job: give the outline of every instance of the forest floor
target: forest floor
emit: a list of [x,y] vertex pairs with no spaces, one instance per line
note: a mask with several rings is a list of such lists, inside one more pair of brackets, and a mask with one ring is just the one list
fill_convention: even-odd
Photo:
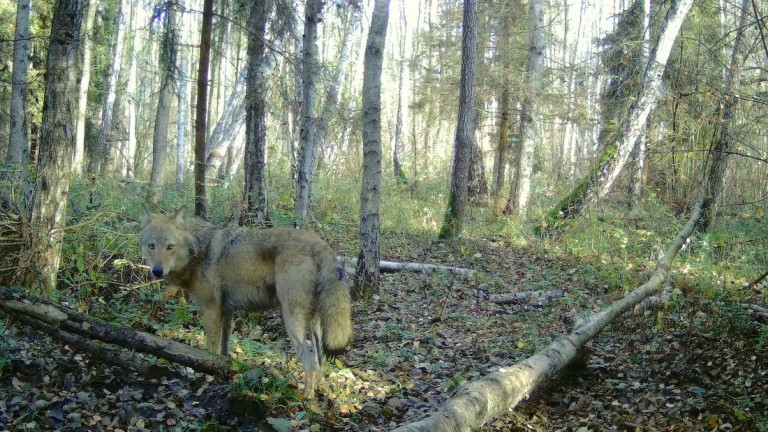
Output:
[[[264,371],[254,386],[241,379],[227,384],[181,367],[164,376],[141,376],[100,362],[5,317],[0,340],[8,361],[0,370],[0,430],[326,430],[387,431],[433,412],[467,382],[522,360],[548,345],[555,336],[572,331],[574,320],[598,310],[624,294],[589,270],[594,264],[507,245],[501,240],[492,238],[457,242],[423,241],[421,245],[385,259],[466,267],[478,272],[474,277],[406,272],[383,274],[381,293],[355,303],[354,311],[355,337],[350,351],[328,364],[325,375],[327,389],[311,404],[297,396],[302,371],[285,337],[279,315],[270,312],[261,318],[237,315],[233,355],[257,363]],[[759,324],[751,316],[722,302],[691,295],[693,282],[677,274],[673,302],[665,309],[624,317],[593,340],[581,360],[507,414],[485,425],[482,430],[521,431],[657,431],[768,430],[768,344]],[[528,304],[500,305],[489,300],[489,293],[563,289],[565,296],[545,305]],[[173,333],[181,339],[199,344],[202,337],[193,312],[188,324]],[[174,312],[170,307],[154,318],[161,322],[170,320]],[[132,291],[122,301],[143,301]]]

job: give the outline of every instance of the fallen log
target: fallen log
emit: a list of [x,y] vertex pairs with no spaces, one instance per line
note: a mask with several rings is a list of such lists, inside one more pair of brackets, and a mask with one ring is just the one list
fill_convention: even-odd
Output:
[[[235,373],[243,369],[242,365],[222,356],[172,340],[129,328],[118,327],[103,323],[64,307],[57,307],[42,301],[34,301],[23,299],[4,290],[0,290],[0,308],[18,318],[21,322],[41,330],[53,337],[57,337],[67,342],[76,342],[74,335],[112,344],[165,359],[193,369],[197,371],[225,379],[231,378]],[[89,351],[99,349],[92,343],[86,344]]]
[[522,291],[514,293],[496,294],[492,294],[488,297],[490,301],[499,304],[520,304],[525,303],[542,305],[550,302],[553,300],[564,296],[564,291],[560,290],[539,290],[535,291]]
[[621,299],[592,317],[585,324],[580,326],[569,335],[560,336],[541,352],[509,367],[505,367],[469,384],[459,395],[449,400],[436,412],[421,420],[399,427],[394,431],[462,431],[476,429],[485,423],[514,407],[540,385],[553,376],[575,359],[579,350],[616,318],[628,311],[644,299],[660,290],[668,276],[672,262],[687,238],[691,235],[701,218],[702,212],[703,200],[699,200],[694,206],[691,217],[666,250],[655,271],[648,281]]
[[[389,273],[403,271],[409,271],[427,273],[431,273],[440,271],[463,276],[470,275],[475,271],[465,268],[421,263],[403,262],[398,262],[382,260],[379,263],[379,270],[383,273]],[[337,257],[352,274],[354,270],[357,259],[350,257]]]

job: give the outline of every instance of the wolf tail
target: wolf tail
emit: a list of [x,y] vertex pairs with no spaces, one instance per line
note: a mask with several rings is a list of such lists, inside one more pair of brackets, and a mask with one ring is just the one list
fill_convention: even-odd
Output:
[[352,334],[351,311],[351,297],[349,287],[345,282],[344,269],[332,259],[328,264],[324,265],[318,277],[318,302],[317,306],[322,328],[323,346],[325,352],[330,354],[344,350],[351,339]]

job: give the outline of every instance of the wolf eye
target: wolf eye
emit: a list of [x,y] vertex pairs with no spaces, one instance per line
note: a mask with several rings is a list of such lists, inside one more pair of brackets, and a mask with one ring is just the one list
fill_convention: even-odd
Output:
[[171,244],[170,244],[168,245],[167,246],[167,250],[171,250],[173,249],[175,245]]
[[150,243],[146,245],[148,246],[147,247],[152,250],[155,248],[155,244],[154,243]]

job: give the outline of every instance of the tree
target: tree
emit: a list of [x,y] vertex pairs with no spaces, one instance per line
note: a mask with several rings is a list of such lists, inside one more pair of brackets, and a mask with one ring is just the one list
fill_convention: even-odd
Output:
[[301,127],[299,145],[299,156],[296,183],[296,194],[294,210],[294,224],[299,227],[305,227],[308,217],[312,178],[314,174],[315,158],[317,145],[316,118],[316,82],[319,74],[317,40],[318,26],[322,16],[323,2],[319,0],[307,0],[305,7],[305,13],[302,58],[302,84]]
[[206,122],[208,74],[210,65],[211,37],[213,14],[213,0],[204,0],[198,73],[197,80],[197,101],[195,123],[195,163],[194,167],[195,173],[195,212],[197,216],[205,217],[207,213],[206,183],[205,172],[206,150]]
[[555,225],[562,219],[573,217],[583,212],[586,207],[608,195],[626,166],[637,141],[644,132],[646,121],[661,95],[662,77],[672,48],[685,18],[692,5],[692,0],[681,0],[669,8],[662,27],[659,40],[651,53],[639,92],[619,130],[614,136],[615,142],[606,143],[605,148],[596,165],[591,171],[547,216],[547,223]]
[[266,152],[266,136],[267,92],[266,71],[269,64],[265,42],[266,29],[267,21],[272,9],[272,1],[262,1],[252,6],[248,23],[248,67],[246,89],[246,131],[244,200],[245,204],[241,218],[241,224],[250,225],[257,223],[266,224],[269,220],[265,174]]
[[389,14],[389,0],[375,0],[365,52],[363,79],[363,181],[361,191],[360,230],[361,242],[355,273],[356,293],[378,292],[380,283],[379,265],[380,255],[380,212],[382,170],[381,163],[381,77],[383,67],[383,57]]
[[[512,13],[504,13],[501,18],[497,55],[500,59],[502,79],[499,97],[499,107],[498,140],[494,157],[491,193],[493,200],[493,212],[498,215],[502,212],[504,205],[503,195],[510,148],[511,114],[512,105],[510,84],[511,64],[511,56],[508,51],[511,43],[511,29]],[[516,0],[507,0],[505,4],[510,11]],[[504,12],[508,12],[506,7]]]
[[99,5],[98,0],[88,1],[81,43],[83,71],[80,81],[76,131],[76,138],[75,153],[72,166],[72,171],[77,174],[82,174],[85,152],[85,136],[87,113],[88,92],[90,84],[91,72],[92,47],[93,31],[97,10]]
[[159,202],[161,192],[165,182],[165,174],[167,165],[169,142],[168,137],[170,130],[170,114],[176,81],[175,77],[177,68],[176,62],[177,50],[176,17],[175,7],[170,3],[160,4],[156,13],[162,21],[164,29],[159,54],[159,63],[161,67],[160,87],[156,114],[154,123],[152,167],[150,180],[151,202],[155,204]]
[[526,86],[520,113],[520,119],[519,134],[521,138],[521,144],[517,148],[517,154],[514,180],[511,185],[509,197],[504,210],[505,215],[515,212],[520,215],[525,215],[531,193],[534,158],[534,153],[540,140],[541,131],[535,129],[535,120],[538,115],[540,100],[540,95],[543,84],[544,60],[544,52],[546,41],[546,29],[544,19],[544,9],[542,0],[530,0],[528,8],[529,26],[529,37],[530,41],[526,66]]
[[40,142],[36,172],[28,181],[34,182],[28,211],[29,219],[35,229],[27,245],[31,268],[38,274],[28,274],[25,282],[31,286],[39,281],[48,293],[54,292],[56,285],[62,245],[64,220],[67,204],[67,195],[69,190],[70,166],[74,155],[75,137],[75,115],[77,111],[78,89],[81,63],[78,54],[78,43],[82,21],[81,1],[73,0],[57,0],[54,7],[51,33],[48,51]]
[[13,54],[12,91],[10,113],[10,130],[8,151],[6,157],[6,165],[16,165],[28,162],[29,156],[29,146],[27,134],[27,115],[26,110],[27,79],[29,64],[29,31],[30,25],[29,18],[31,6],[31,0],[18,0],[17,7]]
[[750,0],[742,0],[738,22],[735,30],[736,34],[728,66],[722,70],[723,89],[716,113],[717,122],[716,126],[717,132],[709,149],[711,160],[706,176],[704,186],[704,202],[701,229],[706,231],[711,225],[721,192],[726,171],[729,153],[733,147],[732,124],[735,120],[735,115],[738,99],[733,91],[738,79],[740,70],[746,59],[746,53],[744,41],[744,33],[748,25],[747,19]]
[[439,236],[443,239],[452,238],[460,234],[465,211],[468,199],[468,180],[470,160],[472,149],[474,127],[473,127],[476,57],[477,33],[477,0],[464,0],[464,6],[462,30],[462,52],[458,118],[455,136],[454,145],[451,181],[448,206]]
[[130,8],[130,4],[129,0],[121,0],[118,12],[116,32],[115,40],[112,46],[111,55],[111,67],[108,68],[105,80],[105,97],[101,115],[101,124],[95,150],[89,162],[88,171],[93,174],[100,173],[105,168],[104,164],[108,162],[109,154],[109,133],[112,122],[114,103],[117,95],[116,93],[117,81],[121,67],[124,48],[124,39],[126,24],[126,15]]

